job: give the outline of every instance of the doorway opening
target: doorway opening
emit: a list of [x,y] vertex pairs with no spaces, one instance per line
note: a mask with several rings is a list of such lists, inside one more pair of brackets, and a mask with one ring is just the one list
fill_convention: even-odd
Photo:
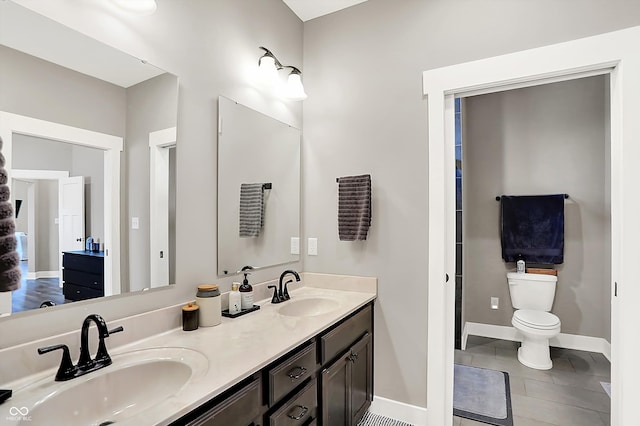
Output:
[[[598,421],[609,421],[610,399],[601,383],[610,383],[611,293],[607,283],[611,278],[611,243],[609,103],[609,75],[599,75],[560,82],[455,99],[462,104],[462,122],[458,122],[460,108],[456,107],[455,165],[456,169],[456,295],[455,364],[508,371],[517,402],[513,409],[513,415],[536,421],[549,421],[546,412],[567,413],[580,409],[582,414]],[[568,193],[571,197],[564,201],[564,262],[556,265],[537,265],[527,262],[527,267],[543,268],[548,272],[557,271],[557,283],[550,312],[561,320],[560,334],[550,339],[552,367],[544,377],[553,378],[553,383],[542,383],[538,371],[524,366],[517,359],[522,337],[510,323],[514,312],[506,274],[516,270],[515,262],[504,262],[501,254],[500,195],[540,195]],[[558,396],[579,393],[590,403],[562,400]],[[549,410],[527,410],[525,406],[542,404]],[[464,269],[463,296],[459,283]]]
[[632,330],[636,311],[635,302],[640,299],[640,289],[635,285],[637,254],[637,241],[640,237],[637,217],[640,211],[640,202],[634,195],[634,182],[640,181],[640,146],[636,143],[640,136],[640,124],[637,119],[640,103],[636,96],[624,96],[640,86],[640,67],[635,46],[640,42],[640,26],[627,29],[543,47],[423,72],[423,93],[428,101],[429,158],[428,295],[427,424],[452,425],[454,338],[454,286],[445,284],[447,274],[453,274],[455,266],[455,234],[454,123],[454,98],[532,86],[598,75],[610,74],[611,126],[608,130],[611,140],[611,308],[611,424],[633,423],[636,416],[635,401],[640,393],[640,383],[621,380],[621,372],[630,377],[640,375],[640,367],[634,358],[640,345],[640,337]]

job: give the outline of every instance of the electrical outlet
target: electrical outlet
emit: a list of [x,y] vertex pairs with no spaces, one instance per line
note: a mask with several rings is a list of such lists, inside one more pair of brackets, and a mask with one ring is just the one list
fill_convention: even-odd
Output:
[[137,217],[132,217],[131,226],[132,224],[132,229],[139,229],[139,218]]
[[499,308],[499,298],[497,297],[491,297],[491,309],[496,310]]
[[290,254],[295,255],[299,255],[300,253],[300,239],[297,237],[292,237],[290,243]]
[[318,254],[318,239],[316,238],[309,238],[308,241],[308,255],[313,256],[317,256]]

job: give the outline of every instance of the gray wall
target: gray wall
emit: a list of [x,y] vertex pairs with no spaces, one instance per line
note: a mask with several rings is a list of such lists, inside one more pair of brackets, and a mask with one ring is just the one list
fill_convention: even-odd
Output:
[[[303,233],[305,237],[319,237],[319,256],[305,258],[305,270],[379,276],[379,301],[376,306],[375,391],[378,396],[426,407],[426,383],[427,287],[425,266],[427,262],[427,182],[428,142],[426,119],[426,103],[422,96],[421,71],[550,44],[640,24],[640,2],[587,0],[510,2],[499,0],[472,1],[370,0],[351,8],[305,23],[303,80],[309,97],[304,103],[303,186]],[[337,241],[335,176],[371,172],[374,196],[372,227],[368,242],[355,244]],[[575,288],[576,284],[566,283],[566,288]]]
[[[610,250],[606,240],[610,223],[609,203],[605,189],[606,178],[605,129],[606,118],[605,78],[600,76],[585,79],[467,98],[463,114],[463,150],[464,172],[463,176],[464,218],[463,230],[464,246],[464,297],[465,321],[510,326],[513,313],[505,273],[516,268],[514,263],[505,263],[501,258],[499,226],[499,202],[494,201],[497,194],[528,195],[558,193],[569,193],[570,199],[565,202],[565,240],[564,263],[556,266],[558,279],[555,301],[552,310],[561,320],[563,333],[607,338],[610,330],[609,295]],[[499,297],[501,302],[498,310],[491,310],[489,301],[492,296]]]

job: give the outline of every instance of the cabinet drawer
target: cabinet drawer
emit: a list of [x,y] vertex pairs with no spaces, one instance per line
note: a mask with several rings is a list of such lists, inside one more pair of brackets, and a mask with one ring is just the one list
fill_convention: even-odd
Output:
[[101,290],[96,290],[91,288],[68,283],[64,283],[63,288],[63,293],[66,299],[76,301],[90,299],[104,296],[104,292]]
[[340,354],[345,351],[356,341],[368,332],[372,332],[372,308],[369,304],[368,306],[329,332],[320,337],[321,357],[321,364],[323,365],[333,359]]
[[277,366],[269,370],[267,376],[269,393],[268,397],[269,405],[272,405],[299,385],[314,374],[316,366],[316,344],[313,342],[302,350],[284,360]]
[[243,426],[248,425],[260,415],[262,395],[261,394],[261,380],[258,378],[232,395],[216,406],[188,424],[188,426],[227,426],[234,425]]
[[95,256],[85,255],[76,255],[67,253],[63,253],[63,267],[65,268],[97,274],[103,274],[103,258]]
[[304,425],[309,419],[313,419],[316,415],[317,401],[317,384],[315,379],[307,384],[301,391],[296,394],[281,408],[269,417],[269,426],[293,426]]
[[67,283],[84,286],[92,288],[96,290],[102,290],[104,286],[103,285],[103,275],[67,269],[63,269],[63,281]]

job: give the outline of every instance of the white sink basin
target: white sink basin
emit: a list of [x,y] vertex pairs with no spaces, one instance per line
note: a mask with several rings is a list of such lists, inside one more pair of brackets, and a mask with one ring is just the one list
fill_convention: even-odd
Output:
[[304,317],[319,316],[333,311],[338,308],[339,304],[335,300],[319,297],[309,297],[311,298],[292,299],[286,302],[283,302],[283,305],[277,309],[280,314],[285,316]]
[[52,377],[38,382],[17,391],[12,399],[13,405],[29,408],[29,418],[36,423],[49,421],[67,425],[78,424],[97,425],[115,423],[128,419],[178,394],[190,381],[206,372],[208,368],[208,359],[200,352],[183,348],[152,348],[113,356],[113,365],[66,382],[54,382]]

